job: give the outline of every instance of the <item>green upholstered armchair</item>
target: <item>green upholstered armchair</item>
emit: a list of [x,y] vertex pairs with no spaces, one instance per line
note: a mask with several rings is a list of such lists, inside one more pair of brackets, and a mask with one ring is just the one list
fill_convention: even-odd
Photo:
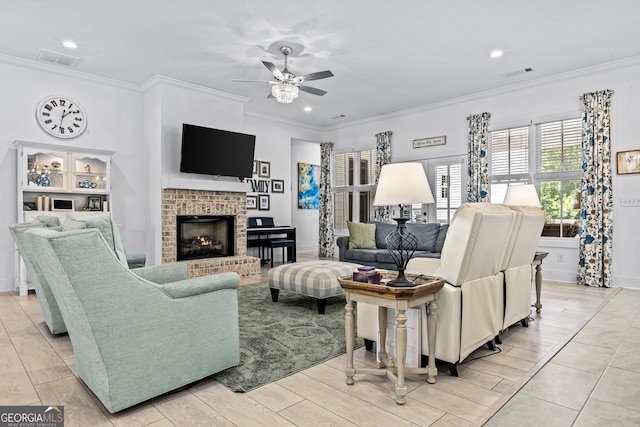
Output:
[[239,276],[235,273],[224,273],[161,284],[150,282],[137,275],[137,270],[130,270],[119,260],[102,234],[93,228],[58,232],[40,228],[34,228],[24,233],[34,249],[35,261],[45,273],[66,324],[74,351],[76,369],[79,375],[110,412],[116,412],[239,364],[239,336],[237,294]]
[[30,280],[34,287],[43,315],[44,321],[52,334],[58,334],[68,332],[58,306],[52,293],[46,278],[42,273],[39,265],[35,264],[33,257],[33,251],[24,234],[28,230],[34,228],[44,228],[48,226],[43,222],[35,221],[31,223],[9,225],[9,230],[24,261]]
[[[24,237],[24,232],[29,229],[35,227],[41,228],[48,227],[52,230],[60,230],[94,228],[98,229],[103,235],[108,243],[110,249],[116,254],[117,258],[125,267],[129,268],[129,263],[117,229],[109,214],[76,212],[68,215],[61,227],[57,217],[44,215],[39,217],[31,223],[10,225],[9,228],[27,268],[28,273],[33,284],[42,310],[45,322],[52,334],[67,333],[67,329],[49,285],[48,280],[33,261],[33,251],[29,243]],[[183,280],[188,278],[187,264],[183,263],[173,263],[154,266],[135,268],[136,275],[156,283],[168,283]]]

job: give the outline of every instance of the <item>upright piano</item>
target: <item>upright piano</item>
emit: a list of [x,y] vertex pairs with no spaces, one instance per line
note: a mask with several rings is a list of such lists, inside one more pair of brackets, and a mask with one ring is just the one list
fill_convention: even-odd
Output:
[[296,228],[291,226],[275,226],[274,221],[272,217],[248,217],[247,240],[247,248],[255,247],[260,248],[260,256],[262,265],[266,264],[270,260],[264,258],[264,248],[269,246],[271,240],[281,239],[285,238],[294,242],[293,248],[288,248],[288,259],[295,259],[294,256],[296,249]]

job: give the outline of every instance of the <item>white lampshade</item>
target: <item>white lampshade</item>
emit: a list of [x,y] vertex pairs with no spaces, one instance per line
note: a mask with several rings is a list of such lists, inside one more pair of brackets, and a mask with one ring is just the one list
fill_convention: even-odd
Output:
[[395,205],[404,205],[422,203],[422,204],[433,203],[434,199],[422,163],[395,163],[382,166],[374,200],[374,206]]
[[526,185],[509,185],[503,203],[506,205],[532,206],[541,207],[540,199],[533,184],[528,184]]

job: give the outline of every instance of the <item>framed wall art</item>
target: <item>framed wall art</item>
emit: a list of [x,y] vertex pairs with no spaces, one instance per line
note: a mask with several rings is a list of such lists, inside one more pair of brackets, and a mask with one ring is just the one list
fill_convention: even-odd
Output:
[[258,198],[257,195],[248,195],[246,199],[246,209],[250,210],[254,210],[257,209],[258,202]]
[[255,160],[253,162],[253,169],[252,174],[254,175],[258,174],[258,165],[259,161]]
[[436,137],[431,137],[427,138],[415,139],[412,142],[414,148],[430,147],[431,146],[446,145],[446,136],[438,136]]
[[319,200],[320,166],[306,163],[298,163],[298,207],[302,209],[319,209]]
[[617,174],[635,174],[640,173],[640,150],[631,150],[625,151],[617,152]]
[[259,167],[258,176],[261,177],[266,178],[270,178],[270,162],[262,161],[259,162]]
[[271,180],[272,190],[271,188],[272,193],[284,193],[284,180]]
[[270,196],[268,195],[259,195],[259,210],[270,210]]

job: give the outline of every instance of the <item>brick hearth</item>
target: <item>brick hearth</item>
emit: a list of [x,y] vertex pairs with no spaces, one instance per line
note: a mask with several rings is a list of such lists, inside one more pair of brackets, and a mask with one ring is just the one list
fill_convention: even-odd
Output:
[[176,215],[231,215],[236,217],[235,224],[235,256],[202,259],[185,261],[188,265],[189,277],[196,277],[216,273],[234,271],[241,275],[249,275],[260,274],[260,258],[247,256],[247,234],[246,193],[195,190],[173,189],[162,189],[162,263],[169,263],[176,262],[177,254]]

